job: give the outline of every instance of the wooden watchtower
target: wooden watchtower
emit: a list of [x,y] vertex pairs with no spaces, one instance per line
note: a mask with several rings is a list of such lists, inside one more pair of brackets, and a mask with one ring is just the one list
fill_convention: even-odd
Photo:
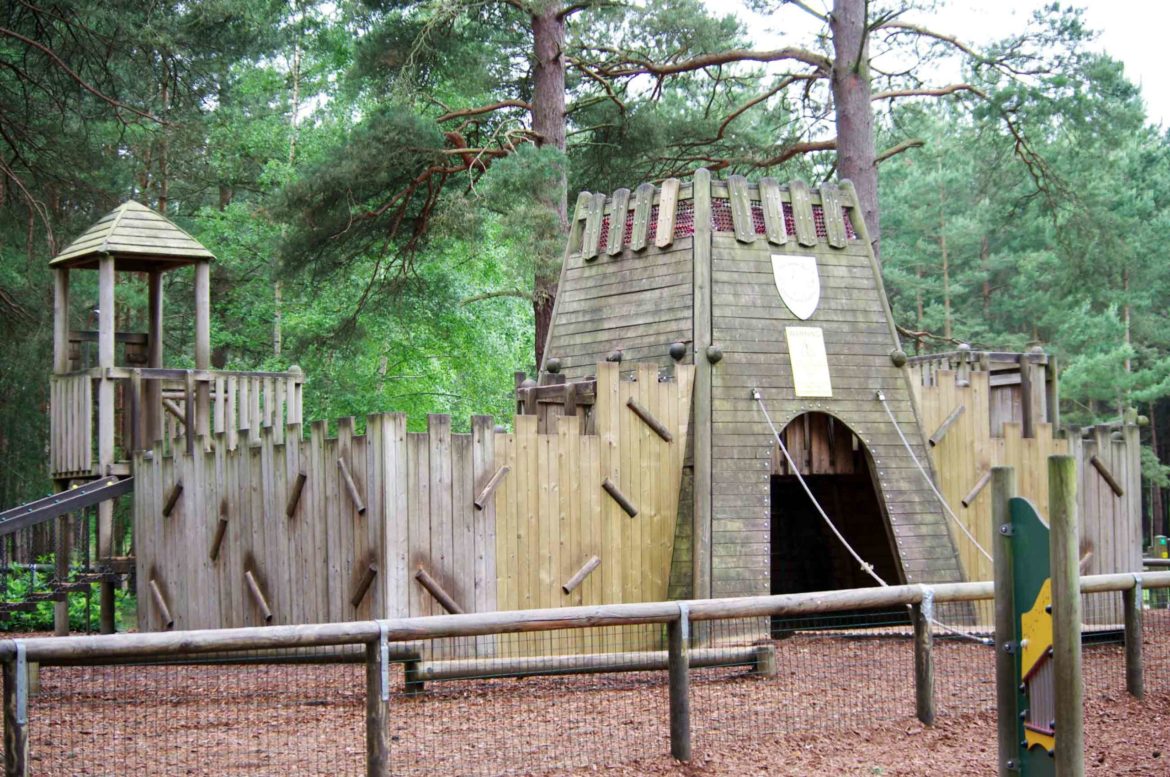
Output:
[[[194,238],[159,214],[134,201],[127,201],[97,222],[49,262],[54,274],[54,356],[51,401],[50,473],[60,490],[82,481],[113,476],[129,477],[131,456],[143,439],[154,440],[161,434],[162,383],[141,380],[117,372],[133,361],[152,370],[163,368],[163,272],[194,264],[195,367],[204,371],[210,367],[210,325],[209,270],[213,255]],[[119,272],[144,273],[148,284],[148,331],[144,333],[116,332],[116,279]],[[98,271],[97,330],[74,329],[70,312],[70,273],[74,270]],[[98,559],[107,563],[113,554],[113,500],[105,500],[98,504]],[[104,581],[101,591],[101,627],[107,633],[113,630],[113,585]],[[81,370],[71,357],[86,341],[97,343],[97,368]],[[197,388],[196,416],[206,423],[209,394],[205,383]],[[130,377],[128,391],[119,396],[117,383]],[[120,435],[115,428],[120,415],[123,422]]]
[[[582,194],[578,200],[542,366],[574,379],[591,373],[597,360],[695,363],[688,459],[675,537],[672,595],[729,596],[855,587],[874,583],[830,533],[796,477],[798,472],[856,551],[888,582],[930,583],[961,579],[962,569],[940,505],[931,491],[928,455],[900,343],[852,186],[826,184],[814,189],[798,181],[783,185],[769,177],[753,183],[738,175],[721,182],[700,169],[691,181],[670,180],[612,193]],[[780,455],[754,390],[758,390],[794,461],[792,465]]]
[[[134,454],[165,456],[181,449],[190,454],[215,448],[234,449],[242,437],[247,444],[258,444],[262,427],[300,424],[303,374],[296,366],[285,372],[214,371],[210,369],[210,264],[214,256],[194,238],[161,215],[130,200],[102,218],[50,262],[55,278],[54,363],[51,396],[50,473],[61,490],[97,479],[119,480],[119,494],[131,490]],[[164,364],[164,273],[193,264],[194,369],[167,368]],[[144,274],[147,282],[147,332],[117,332],[116,295],[118,273]],[[134,558],[114,559],[113,502],[98,488],[91,499],[72,499],[71,509],[98,504],[98,564],[109,572],[134,568]],[[70,303],[70,273],[74,270],[98,270],[97,330],[74,329]],[[113,584],[107,580],[102,585],[101,628],[113,631]],[[84,343],[97,343],[97,366],[86,365],[79,357]],[[58,548],[58,563],[68,556],[68,548]]]

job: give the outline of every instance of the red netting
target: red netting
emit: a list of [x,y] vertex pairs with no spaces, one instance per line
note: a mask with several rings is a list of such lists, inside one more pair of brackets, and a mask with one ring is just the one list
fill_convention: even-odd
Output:
[[795,235],[795,225],[794,212],[791,203],[786,202],[782,204],[784,217],[786,234],[789,235]]
[[754,233],[758,235],[766,235],[766,229],[762,205],[758,203],[753,202],[751,206],[751,213]]
[[623,234],[622,245],[626,246],[630,244],[632,236],[634,221],[634,213],[632,210],[628,210],[626,216]]
[[599,243],[599,251],[605,251],[607,247],[610,228],[610,216],[605,214],[601,225]]
[[712,199],[712,227],[714,231],[725,232],[734,232],[734,227],[731,207],[729,201],[725,199]]
[[676,216],[674,232],[674,239],[690,236],[694,235],[694,213],[692,200],[683,200],[678,203],[676,212]]
[[659,205],[653,205],[651,209],[647,231],[647,245],[653,245],[656,239],[656,233],[659,214]]

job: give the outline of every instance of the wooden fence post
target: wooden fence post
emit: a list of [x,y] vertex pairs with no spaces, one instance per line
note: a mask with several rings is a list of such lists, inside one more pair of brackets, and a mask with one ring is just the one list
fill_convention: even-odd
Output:
[[28,773],[27,749],[28,743],[27,712],[28,690],[28,665],[25,657],[23,644],[18,641],[16,656],[3,662],[4,730],[4,756],[6,777],[27,777]]
[[1081,631],[1081,597],[1079,577],[1079,548],[1076,491],[1076,462],[1072,456],[1049,456],[1049,476],[1050,546],[1053,622],[1053,647],[1055,706],[1055,766],[1061,777],[1084,777],[1083,691]]
[[1139,699],[1144,697],[1143,634],[1143,612],[1142,608],[1143,590],[1141,575],[1134,575],[1134,586],[1122,592],[1124,613],[1126,674],[1126,686],[1129,693]]
[[679,605],[679,618],[667,623],[668,639],[668,661],[671,755],[679,761],[686,762],[690,760],[692,751],[690,729],[689,676],[688,642],[689,638],[689,616],[685,605]]
[[367,777],[384,777],[389,774],[388,721],[389,677],[389,653],[384,622],[379,622],[380,639],[366,644],[366,729]]
[[917,718],[925,725],[934,725],[935,713],[933,690],[933,638],[932,631],[933,609],[933,590],[927,587],[923,592],[922,603],[911,605],[914,636],[914,648],[916,711]]
[[1016,474],[1013,467],[992,467],[992,533],[995,538],[994,553],[995,668],[997,709],[998,773],[1001,777],[1008,777],[1019,770],[1019,753],[1017,699],[1014,656],[1008,649],[1014,638],[1013,577],[1010,539],[1011,525],[1009,500],[1017,494]]

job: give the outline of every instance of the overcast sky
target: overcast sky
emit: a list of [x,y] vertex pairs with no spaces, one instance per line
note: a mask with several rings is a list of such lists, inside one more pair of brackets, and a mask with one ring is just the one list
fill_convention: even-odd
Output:
[[[1167,31],[1170,27],[1170,3],[1163,0],[1081,0],[1063,4],[1084,7],[1088,26],[1101,34],[1094,45],[1124,63],[1127,77],[1140,86],[1146,103],[1149,121],[1164,128],[1170,125],[1170,79],[1166,64]],[[1034,10],[1047,4],[1049,0],[940,0],[938,11],[930,16],[905,16],[906,21],[926,22],[931,27],[976,44],[1003,37],[1022,26]],[[705,0],[710,8],[725,12],[733,11],[748,21],[760,44],[770,46],[807,38],[809,32],[817,27],[817,21],[790,5],[770,17],[751,17],[737,0]],[[807,0],[812,7],[821,8],[831,5],[831,0]]]

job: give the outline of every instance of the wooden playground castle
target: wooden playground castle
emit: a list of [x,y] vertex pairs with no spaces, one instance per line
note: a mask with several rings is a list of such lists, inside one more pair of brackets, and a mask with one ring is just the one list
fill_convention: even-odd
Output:
[[[1020,490],[1044,509],[1046,455],[1066,451],[1078,456],[1087,569],[1099,573],[1140,569],[1140,477],[1135,423],[1078,434],[1058,434],[1055,370],[1045,355],[957,352],[908,359],[900,344],[852,187],[713,178],[701,170],[691,179],[578,198],[541,373],[517,378],[517,412],[508,429],[477,415],[468,434],[453,433],[449,416],[430,416],[426,433],[409,432],[400,413],[339,420],[332,436],[322,420],[302,427],[303,374],[212,371],[210,363],[210,253],[166,219],[132,202],[118,208],[54,259],[56,313],[50,461],[60,489],[95,481],[68,509],[98,505],[99,559],[118,572],[111,541],[113,486],[133,490],[133,558],[140,628],[158,630],[308,622],[849,588],[875,582],[828,531],[821,508],[871,571],[890,584],[990,579],[990,567],[967,534],[991,548],[986,484],[990,465],[1010,464],[1020,472]],[[194,369],[164,367],[162,273],[194,264]],[[149,331],[116,332],[116,273],[146,273]],[[68,274],[84,268],[99,271],[99,326],[95,333],[72,329]],[[69,357],[84,340],[97,340],[98,365],[86,368]],[[112,590],[113,579],[103,582],[103,627],[112,629]],[[39,517],[54,518],[61,508],[38,506]]]

